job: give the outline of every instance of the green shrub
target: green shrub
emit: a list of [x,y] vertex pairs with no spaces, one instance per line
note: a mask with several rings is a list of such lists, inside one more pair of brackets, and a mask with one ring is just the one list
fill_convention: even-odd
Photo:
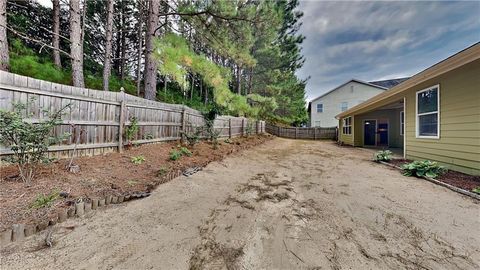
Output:
[[374,161],[378,162],[382,161],[389,162],[393,153],[389,150],[384,150],[382,151],[378,151],[378,152],[374,154]]
[[473,189],[472,188],[472,192],[480,194],[480,186],[477,187]]
[[136,156],[131,158],[131,162],[137,165],[140,164],[141,164],[146,160],[144,156],[140,155],[141,156]]
[[421,177],[425,176],[431,178],[435,178],[437,177],[446,171],[446,169],[442,166],[438,165],[438,163],[432,161],[426,160],[424,161],[416,161],[406,164],[402,165],[403,173],[404,175],[409,176],[414,176]]
[[51,206],[54,202],[56,200],[60,197],[58,190],[53,190],[49,195],[39,194],[34,201],[30,206],[30,208],[38,209],[39,208],[47,207]]
[[136,117],[131,117],[130,122],[130,126],[129,124],[126,128],[125,126],[125,137],[127,141],[127,145],[131,145],[133,143],[131,142],[135,137],[135,136],[138,132],[139,128],[138,123],[138,121]]
[[190,124],[189,126],[190,130],[194,130],[190,132],[185,132],[183,131],[181,132],[184,136],[189,146],[194,147],[200,140],[200,138],[204,130],[204,129],[202,126],[194,127]]
[[180,150],[181,154],[183,155],[190,156],[188,157],[192,156],[192,152],[187,148],[185,147],[181,147]]
[[159,177],[164,176],[167,172],[168,174],[169,169],[167,168],[169,167],[163,166],[157,171],[157,177]]
[[180,159],[182,155],[182,153],[176,149],[173,149],[170,153],[170,157],[169,155],[170,160],[174,160],[173,161]]
[[[7,160],[14,163],[18,166],[20,176],[25,183],[29,185],[31,180],[33,180],[38,164],[42,162],[46,163],[50,161],[47,156],[48,147],[64,140],[70,135],[68,132],[55,137],[51,135],[54,128],[62,123],[61,118],[64,111],[71,106],[68,104],[56,112],[51,113],[43,111],[49,115],[47,119],[39,123],[31,123],[24,120],[24,113],[27,109],[29,103],[25,104],[18,103],[13,105],[13,111],[8,111],[0,110],[0,143],[10,148],[13,153]],[[29,118],[28,114],[25,118]]]

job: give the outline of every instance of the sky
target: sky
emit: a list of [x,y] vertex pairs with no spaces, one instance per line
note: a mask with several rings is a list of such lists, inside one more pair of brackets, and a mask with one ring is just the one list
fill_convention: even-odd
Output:
[[300,31],[306,38],[302,45],[306,63],[296,74],[301,78],[310,77],[307,84],[307,101],[314,98],[353,78],[367,81],[371,81],[411,76],[475,43],[480,41],[480,0],[456,2],[398,1],[358,1],[354,2],[338,1],[310,1],[300,1],[299,8],[304,14]]

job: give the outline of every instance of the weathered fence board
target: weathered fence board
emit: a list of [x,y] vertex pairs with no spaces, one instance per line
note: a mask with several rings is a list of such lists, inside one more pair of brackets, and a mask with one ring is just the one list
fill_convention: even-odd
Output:
[[[179,104],[170,104],[147,100],[121,92],[108,92],[84,88],[80,88],[48,82],[6,72],[0,71],[0,110],[12,110],[14,104],[32,102],[22,114],[27,122],[38,123],[45,119],[48,115],[44,111],[57,111],[61,108],[70,104],[70,106],[62,117],[62,123],[54,129],[53,134],[58,136],[66,132],[73,134],[66,141],[49,148],[52,157],[60,157],[71,156],[76,142],[79,141],[75,156],[96,155],[117,150],[121,151],[125,142],[123,138],[124,128],[130,125],[133,118],[137,119],[139,128],[133,139],[133,143],[150,143],[181,139],[182,131],[188,132],[199,126],[203,126],[205,121],[201,112]],[[221,132],[220,137],[232,137],[246,134],[248,119],[240,117],[220,116],[214,121],[214,127]],[[265,133],[265,121],[258,121],[253,123],[259,129],[254,129],[252,133]],[[9,149],[0,145],[0,155],[7,155],[12,153]]]
[[315,140],[320,139],[329,139],[336,140],[337,136],[337,127],[322,128],[318,128],[312,127],[313,128],[291,127],[283,127],[277,126],[267,123],[265,127],[265,131],[273,135],[280,137],[296,139],[311,139]]

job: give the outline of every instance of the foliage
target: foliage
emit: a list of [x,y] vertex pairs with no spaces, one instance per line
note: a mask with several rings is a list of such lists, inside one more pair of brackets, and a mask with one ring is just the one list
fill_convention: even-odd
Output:
[[130,122],[130,126],[129,124],[126,128],[125,126],[125,137],[126,139],[128,144],[130,145],[132,140],[134,139],[139,130],[138,121],[136,117],[131,117]]
[[56,112],[50,113],[46,111],[41,112],[46,116],[46,119],[39,123],[32,123],[24,120],[31,115],[27,113],[28,104],[17,103],[13,105],[13,111],[8,111],[0,110],[0,143],[8,147],[12,150],[13,154],[9,159],[10,162],[17,164],[22,179],[28,186],[34,177],[36,168],[39,163],[50,161],[47,156],[48,147],[53,144],[60,142],[67,138],[70,134],[66,133],[59,136],[51,136],[53,129],[62,123],[61,117],[65,110],[70,107],[70,103]]
[[58,190],[54,190],[54,191],[47,195],[43,194],[39,194],[34,201],[30,206],[30,208],[39,209],[37,208],[50,207],[59,197],[60,199],[60,194]]
[[138,182],[134,180],[129,180],[128,179],[127,184],[131,187],[137,184]]
[[225,109],[227,113],[243,116],[255,113],[247,103],[245,97],[232,93],[229,89],[229,77],[231,77],[229,70],[217,65],[208,59],[203,55],[196,54],[193,50],[190,49],[185,38],[175,34],[169,33],[162,38],[156,41],[156,59],[160,62],[159,69],[161,73],[167,75],[182,86],[187,85],[186,76],[190,72],[200,75],[204,79],[205,83],[213,88],[215,103]]
[[139,156],[135,156],[131,158],[131,162],[137,165],[141,164],[146,160],[144,156],[140,155]]
[[192,156],[192,152],[187,148],[185,147],[181,147],[180,150],[181,154],[183,155],[190,156],[188,157]]
[[406,164],[402,165],[401,169],[402,168],[404,172],[403,174],[407,176],[414,176],[421,177],[425,176],[431,178],[435,178],[444,173],[447,170],[442,166],[438,165],[438,163],[433,161],[426,160],[424,161],[416,161]]
[[475,193],[476,193],[480,194],[480,186],[477,187],[471,190]]
[[164,166],[162,166],[157,172],[157,177],[160,177],[164,175],[169,171],[168,167]]
[[192,147],[194,147],[199,141],[202,134],[204,130],[203,126],[199,126],[195,127],[190,124],[189,126],[189,130],[193,130],[190,132],[183,132],[182,130],[182,133],[187,141],[189,146]]
[[176,149],[172,149],[169,156],[170,160],[175,161],[181,158],[182,157],[182,153],[178,150]]
[[247,137],[253,134],[254,130],[255,120],[253,119],[248,119],[247,124],[245,130],[245,134],[246,132]]
[[383,161],[388,162],[390,161],[393,154],[390,150],[381,150],[383,151],[378,151],[378,152],[374,154],[374,161],[378,162]]

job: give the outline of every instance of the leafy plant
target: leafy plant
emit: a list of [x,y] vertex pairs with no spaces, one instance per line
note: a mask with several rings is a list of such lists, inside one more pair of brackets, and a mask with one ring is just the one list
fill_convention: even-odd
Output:
[[381,150],[383,151],[378,151],[378,152],[374,154],[374,161],[378,162],[382,161],[389,162],[391,159],[393,153],[389,150]]
[[200,138],[204,130],[204,129],[202,126],[194,127],[190,124],[189,126],[189,130],[194,130],[190,132],[185,132],[183,131],[181,132],[184,136],[189,146],[194,147],[200,140]]
[[132,145],[131,141],[133,140],[135,136],[138,132],[139,128],[138,123],[138,121],[136,117],[131,117],[130,121],[130,125],[125,128],[125,136],[128,145]]
[[252,119],[248,119],[247,124],[245,130],[245,134],[246,132],[247,137],[251,135],[252,133],[253,135],[254,127],[254,120]]
[[160,177],[164,175],[169,171],[168,167],[164,166],[162,166],[157,172],[157,177]]
[[433,161],[426,160],[424,161],[416,161],[406,164],[402,165],[403,173],[404,175],[409,176],[414,176],[421,177],[425,176],[431,178],[435,178],[437,177],[446,171],[446,169],[442,166],[438,165],[438,163]]
[[144,156],[140,155],[141,156],[135,156],[131,158],[131,162],[137,165],[141,164],[146,160]]
[[149,140],[150,140],[154,139],[154,135],[150,133],[148,133],[144,135],[144,139]]
[[477,187],[473,189],[472,188],[472,192],[480,194],[480,186]]
[[28,186],[34,177],[36,169],[39,163],[43,162],[45,163],[50,161],[47,156],[48,147],[53,144],[57,143],[66,139],[71,134],[65,133],[57,137],[51,135],[54,128],[62,123],[61,117],[66,109],[70,107],[70,103],[54,113],[44,112],[48,118],[39,123],[33,123],[25,121],[24,115],[27,110],[28,104],[18,103],[13,105],[13,111],[0,110],[0,143],[10,148],[13,153],[7,160],[14,163],[18,166],[20,177]]
[[181,154],[183,155],[190,156],[188,157],[192,156],[192,152],[187,148],[185,147],[181,147],[180,150]]
[[182,153],[176,149],[173,149],[170,153],[170,157],[169,155],[170,160],[174,160],[173,161],[180,159],[182,155]]
[[131,187],[137,184],[138,182],[134,180],[129,180],[128,179],[127,184]]
[[30,206],[30,208],[38,209],[39,208],[47,207],[51,206],[54,202],[56,200],[60,197],[60,194],[58,190],[54,190],[49,194],[47,195],[43,194],[39,194],[34,201]]
[[214,124],[214,119],[205,118],[205,123],[204,130],[206,134],[207,140],[211,141],[213,145],[213,148],[216,149],[218,148],[218,139],[220,135],[221,131],[219,128],[219,130],[215,129]]

